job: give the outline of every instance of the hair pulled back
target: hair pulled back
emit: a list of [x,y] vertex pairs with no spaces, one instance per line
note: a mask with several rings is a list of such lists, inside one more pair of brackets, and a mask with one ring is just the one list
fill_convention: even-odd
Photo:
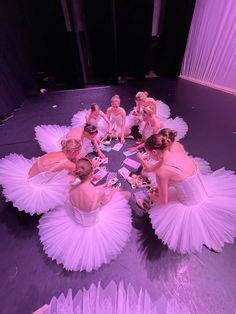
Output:
[[91,108],[92,113],[93,112],[100,109],[97,103],[92,103],[90,108]]
[[87,123],[86,123],[84,127],[84,131],[90,134],[90,135],[97,134],[98,132],[97,127],[94,125]]
[[157,149],[160,150],[164,150],[170,146],[174,141],[177,134],[177,132],[173,130],[169,129],[162,129],[158,134],[154,134],[149,137],[145,142],[145,148],[148,150],[153,150]]
[[140,101],[144,101],[148,96],[149,95],[147,91],[139,91],[135,96],[135,100]]
[[[80,159],[76,161],[76,165],[75,174],[81,181],[84,181],[89,177],[93,170],[92,162],[87,158],[80,158]],[[83,169],[78,169],[81,164],[85,165],[84,166]]]
[[62,151],[65,153],[77,151],[79,152],[81,149],[82,145],[80,140],[78,139],[70,138],[72,139],[63,140],[61,141]]

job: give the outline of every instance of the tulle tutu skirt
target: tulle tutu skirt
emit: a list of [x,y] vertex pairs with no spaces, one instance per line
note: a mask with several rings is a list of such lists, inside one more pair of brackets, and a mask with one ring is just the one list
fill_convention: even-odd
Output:
[[[72,118],[71,122],[72,128],[79,128],[77,127],[84,128],[86,121],[86,116],[89,111],[90,110],[84,110],[76,113]],[[108,126],[104,119],[100,117],[97,121],[93,120],[90,122],[91,124],[96,126],[98,131],[97,137],[102,138],[108,133]]]
[[[51,300],[49,305],[44,305],[45,312],[38,310],[32,314],[63,314],[61,313],[70,314],[89,314],[87,313],[101,314],[155,314],[159,313],[158,301],[153,302],[150,297],[147,291],[143,289],[139,290],[137,294],[131,283],[130,285],[129,283],[126,290],[122,281],[117,285],[113,280],[103,289],[101,286],[100,281],[96,287],[93,283],[88,289],[79,290],[73,299],[71,288],[69,289],[66,296],[62,293],[58,298],[54,297]],[[163,304],[167,306],[167,301],[164,297],[161,303],[163,310]],[[168,307],[170,309],[169,304]]]
[[[169,128],[174,130],[177,131],[176,141],[178,141],[183,138],[186,134],[188,130],[188,126],[186,122],[181,118],[179,117],[177,117],[173,119],[162,120],[163,128]],[[144,136],[145,136],[145,140],[146,139],[153,134],[153,131],[151,127],[147,127],[149,128],[146,128]],[[142,134],[143,134],[144,126],[145,126],[145,122],[143,120],[139,126],[139,133]]]
[[68,199],[69,191],[69,179],[68,172],[65,170],[58,172],[43,172],[31,178],[28,178],[28,173],[36,159],[27,159],[21,155],[11,154],[0,160],[0,183],[3,187],[3,193],[7,201],[11,201],[15,207],[17,207],[20,211],[24,211],[32,215],[35,214],[41,214],[63,203]]
[[150,216],[153,227],[158,237],[173,250],[182,253],[191,253],[200,252],[204,244],[211,249],[215,249],[223,247],[224,243],[232,243],[236,234],[236,177],[233,173],[222,168],[216,171],[202,177],[207,194],[207,198],[199,204],[187,206],[181,203],[177,197],[176,191],[172,186],[169,190],[169,202],[165,205],[154,206],[150,211]]
[[89,272],[97,269],[103,265],[108,263],[120,253],[128,241],[131,230],[131,211],[127,200],[121,192],[116,192],[113,196],[112,200],[107,204],[101,207],[97,223],[89,227],[84,227],[76,221],[70,206],[59,207],[53,211],[44,214],[39,223],[39,236],[45,252],[48,256],[57,262],[57,264],[62,264],[65,269],[73,271],[85,271]]
[[168,119],[170,116],[170,110],[169,106],[160,100],[157,100],[156,103],[156,109],[157,115],[159,119],[164,120]]
[[[52,152],[61,151],[62,147],[61,146],[61,141],[65,138],[66,134],[72,129],[70,127],[55,125],[43,125],[35,127],[35,138],[38,142],[41,148],[41,150],[47,153]],[[83,143],[83,147],[85,151],[85,155],[86,155],[93,152],[93,147],[91,143],[91,142],[84,138]]]
[[[156,107],[157,117],[161,120],[167,120],[170,116],[170,110],[169,106],[164,103],[160,100],[157,100],[156,103]],[[139,125],[143,122],[143,118],[142,114],[137,115],[133,115],[132,112],[132,110],[126,118],[126,127],[129,128],[130,128],[135,125]],[[143,124],[142,128],[143,130],[144,125]],[[139,130],[140,132],[141,130],[141,129]],[[142,134],[142,132],[139,133]]]

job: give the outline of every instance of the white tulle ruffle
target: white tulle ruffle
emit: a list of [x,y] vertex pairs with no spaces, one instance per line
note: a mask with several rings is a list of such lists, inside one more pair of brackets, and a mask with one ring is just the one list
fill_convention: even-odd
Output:
[[104,264],[108,263],[118,255],[127,243],[131,230],[131,211],[127,200],[121,192],[116,192],[113,196],[112,200],[107,204],[101,207],[97,223],[89,227],[86,227],[76,222],[73,212],[70,205],[58,208],[48,213],[44,214],[39,223],[39,232],[40,240],[43,245],[45,253],[59,264],[62,264],[65,269],[75,271],[82,271],[84,270],[89,272],[100,267]]
[[131,284],[128,284],[127,288],[125,288],[124,283],[120,282],[118,286],[113,280],[103,289],[100,282],[96,285],[92,284],[88,289],[79,290],[74,297],[70,288],[65,296],[63,292],[58,298],[54,297],[51,300],[49,305],[47,305],[32,314],[59,314],[63,313],[70,314],[86,314],[90,313],[105,314],[154,314],[159,313],[159,309],[164,310],[170,307],[166,298],[162,297],[160,301],[152,301],[147,291],[142,289],[137,292]]
[[[176,141],[178,141],[183,138],[186,134],[188,130],[188,126],[186,122],[181,118],[179,117],[177,117],[173,119],[162,120],[163,128],[169,128],[176,131],[177,132]],[[153,130],[151,126],[148,126],[145,130],[144,138],[146,139],[150,136],[153,135]],[[142,134],[143,134],[144,126],[145,126],[145,122],[144,121],[140,123],[139,128],[139,133]]]
[[170,110],[169,106],[160,100],[157,100],[156,103],[156,109],[157,115],[159,119],[164,120],[168,119],[170,116]]
[[[164,205],[154,206],[150,211],[150,216],[153,227],[157,236],[171,249],[183,253],[191,253],[200,252],[203,245],[213,249],[217,249],[223,247],[225,243],[232,243],[236,234],[236,177],[231,171],[227,171],[222,168],[207,175],[203,175],[201,181],[206,192],[206,197],[197,204],[189,205],[183,204],[178,200],[176,190],[172,186],[169,190],[169,202]],[[192,190],[199,188],[194,185],[192,185]]]
[[[38,142],[41,148],[41,150],[48,153],[51,152],[61,151],[62,147],[61,146],[61,141],[65,138],[67,134],[71,129],[70,127],[55,125],[43,125],[35,127],[35,133],[36,137],[35,138]],[[93,152],[93,147],[91,143],[86,137],[83,141],[83,154],[84,156],[88,154]]]
[[65,202],[68,197],[69,191],[69,179],[68,172],[65,170],[58,172],[46,172],[40,173],[32,178],[28,178],[28,173],[36,159],[26,159],[23,155],[11,154],[0,160],[0,183],[3,187],[3,193],[7,201],[11,201],[15,207],[16,207],[21,211],[32,214],[41,214]]
[[40,126],[36,126],[35,129],[35,138],[39,144],[42,151],[47,152],[47,153],[52,152],[61,151],[61,141],[71,129],[71,128],[66,126],[52,125],[42,125]]

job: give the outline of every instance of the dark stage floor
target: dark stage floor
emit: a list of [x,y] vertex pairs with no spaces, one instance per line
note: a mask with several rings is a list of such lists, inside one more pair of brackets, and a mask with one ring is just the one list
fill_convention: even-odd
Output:
[[[53,295],[59,296],[61,292],[66,293],[69,287],[76,293],[78,289],[87,288],[93,283],[97,284],[100,280],[103,287],[113,280],[117,282],[123,280],[126,286],[130,282],[137,291],[142,288],[146,288],[152,299],[159,302],[160,313],[236,313],[236,243],[224,247],[223,253],[216,254],[203,247],[202,254],[186,256],[182,256],[167,250],[154,234],[147,216],[142,216],[134,201],[130,201],[133,211],[133,229],[129,243],[115,261],[90,273],[68,272],[51,260],[45,255],[39,242],[37,232],[38,216],[31,216],[18,211],[1,196],[0,203],[0,249],[1,253],[0,268],[1,279],[0,298],[0,314],[20,314],[30,313],[49,301]],[[47,93],[27,100],[24,106],[14,113],[14,117],[5,122],[0,128],[1,132],[0,137],[1,157],[13,152],[21,153],[27,157],[40,156],[40,147],[34,139],[34,126],[41,124],[52,124],[69,125],[72,115],[83,108],[89,108],[90,104],[95,101],[104,109],[109,105],[112,94],[120,94],[122,105],[129,111],[134,106],[134,94],[139,90],[147,90],[151,96],[168,104],[171,109],[171,117],[180,116],[189,124],[189,132],[182,141],[188,151],[194,156],[202,157],[209,161],[213,170],[223,166],[228,169],[236,170],[236,96],[225,93],[182,80],[171,81],[166,79],[154,78],[139,82],[131,81],[124,85],[93,88],[78,90]],[[120,167],[124,155],[113,153],[108,166],[109,170],[114,170]],[[133,144],[127,140],[124,150]],[[128,185],[123,184],[125,188],[130,189]]]

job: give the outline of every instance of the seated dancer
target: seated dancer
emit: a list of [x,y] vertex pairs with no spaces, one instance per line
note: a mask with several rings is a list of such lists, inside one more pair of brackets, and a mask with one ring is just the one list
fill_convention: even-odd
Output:
[[62,151],[49,153],[37,158],[27,159],[21,155],[15,154],[11,154],[0,160],[0,183],[3,187],[3,193],[7,201],[12,201],[14,206],[23,211],[32,215],[35,213],[40,214],[49,210],[65,202],[68,197],[69,189],[69,182],[75,169],[75,161],[81,150],[81,144],[80,140],[70,139],[62,142]]
[[123,143],[125,142],[125,137],[129,135],[131,131],[130,129],[126,127],[126,113],[124,109],[120,106],[120,99],[119,95],[114,95],[111,99],[111,105],[107,110],[107,116],[112,125],[112,137],[118,137],[120,138],[120,142]]
[[65,139],[71,138],[75,138],[81,140],[82,146],[81,153],[80,157],[84,157],[88,154],[93,152],[93,145],[92,147],[91,142],[93,143],[96,151],[101,158],[105,158],[106,157],[102,152],[99,146],[100,140],[96,137],[97,133],[97,130],[95,126],[88,124],[86,124],[83,129],[81,128],[77,128],[73,129],[68,127],[56,125],[42,125],[35,128],[36,139],[38,142],[42,150],[48,152],[61,150],[61,141]]
[[73,117],[71,122],[72,128],[83,128],[86,123],[91,124],[96,126],[98,131],[98,136],[100,139],[104,137],[112,132],[112,126],[106,115],[100,108],[97,103],[92,103],[90,110],[85,110],[77,112]]
[[129,151],[134,151],[140,148],[144,147],[144,143],[147,138],[153,134],[157,134],[162,128],[168,128],[173,129],[177,131],[177,138],[175,139],[179,140],[183,138],[187,132],[188,131],[188,127],[184,120],[179,117],[174,118],[176,119],[171,119],[163,120],[159,119],[157,115],[154,113],[153,109],[155,106],[156,101],[152,98],[147,97],[145,103],[142,114],[144,120],[140,123],[139,127],[139,131],[142,136],[141,140],[137,144],[139,145],[138,146],[130,148]]
[[[155,172],[158,184],[158,188],[154,192],[149,194],[150,199],[154,204],[149,213],[154,230],[157,235],[170,249],[183,253],[189,253],[200,252],[203,245],[215,251],[220,252],[225,243],[232,243],[236,232],[236,177],[232,171],[227,171],[223,168],[206,175],[200,174],[197,166],[193,159],[184,152],[168,149],[174,140],[160,134],[154,134],[145,141],[145,148],[153,160],[162,160],[160,166]],[[141,162],[143,158],[139,158]]]
[[96,152],[98,153],[99,157],[103,159],[107,157],[102,153],[102,152],[99,145],[100,143],[100,141],[98,137],[97,136],[98,131],[95,125],[87,124],[86,123],[83,129],[79,128],[72,129],[67,133],[65,137],[66,139],[71,138],[76,138],[80,139],[83,144],[85,140],[90,141],[91,141],[94,146]]
[[[160,167],[162,163],[162,159],[154,160],[149,158],[150,156],[145,151],[144,153],[138,152],[137,155],[137,159],[141,159],[143,167],[142,174],[146,176],[147,176],[150,181],[154,186],[158,183],[156,183],[156,178],[155,171]],[[165,129],[161,129],[161,131],[157,134],[161,135],[167,139],[170,143],[169,147],[168,145],[168,150],[172,152],[179,152],[188,155],[183,145],[177,141],[176,140],[177,132],[168,128],[163,128]],[[208,174],[212,171],[208,162],[202,158],[197,157],[193,157],[194,160],[198,167],[199,171],[203,174]]]
[[[139,125],[143,120],[143,116],[142,115],[143,110],[147,105],[146,100],[148,97],[148,92],[144,91],[140,91],[136,94],[135,98],[135,102],[136,106],[134,108],[127,117],[127,126],[131,127],[135,125]],[[157,117],[161,120],[165,120],[169,118],[170,114],[170,110],[169,106],[168,106],[160,100],[156,100],[158,101],[154,101],[154,103],[150,104],[152,110]]]
[[87,158],[82,158],[76,162],[76,174],[80,182],[72,186],[68,203],[63,206],[59,206],[55,210],[43,215],[39,222],[39,234],[40,240],[43,245],[45,253],[59,264],[62,264],[65,269],[75,271],[82,271],[84,270],[89,272],[102,266],[102,264],[107,264],[119,254],[128,241],[131,230],[131,211],[128,204],[129,192],[121,192],[120,189],[114,189],[109,192],[104,192],[104,185],[95,187],[91,183],[93,175],[93,168],[91,163]]

